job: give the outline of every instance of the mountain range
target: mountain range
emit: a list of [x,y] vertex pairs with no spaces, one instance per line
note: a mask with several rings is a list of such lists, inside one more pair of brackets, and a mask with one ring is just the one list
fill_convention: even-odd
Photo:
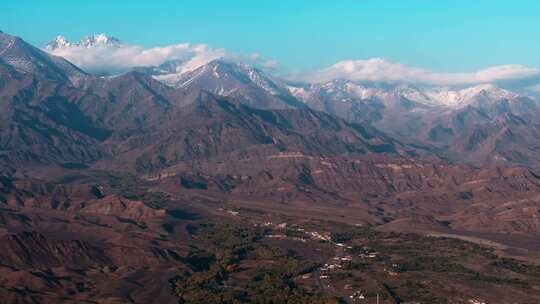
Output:
[[[18,178],[44,174],[40,168],[74,168],[132,173],[149,178],[153,176],[179,176],[187,184],[216,189],[219,196],[225,193],[251,194],[242,190],[244,186],[260,188],[259,197],[278,197],[287,201],[302,199],[352,202],[360,193],[378,196],[399,194],[403,191],[414,191],[425,199],[425,167],[435,179],[428,183],[429,187],[443,187],[446,196],[485,170],[488,177],[482,184],[517,170],[533,181],[539,160],[540,139],[537,100],[490,85],[484,85],[457,90],[371,83],[361,83],[343,80],[314,84],[291,83],[251,66],[229,60],[213,60],[191,71],[178,73],[179,62],[169,62],[166,67],[140,68],[115,76],[97,76],[85,72],[65,60],[30,45],[19,38],[2,33],[0,39],[1,95],[2,109],[0,152],[3,174]],[[78,45],[92,47],[97,44],[119,44],[119,40],[101,35],[83,39]],[[452,176],[451,188],[440,171],[459,172],[464,176]],[[63,47],[72,44],[60,38],[46,48]],[[282,194],[276,188],[289,189]]]
[[195,65],[180,59],[153,66],[139,67],[114,75],[95,75],[49,52],[59,48],[120,47],[122,41],[105,35],[90,36],[74,44],[61,36],[41,50],[19,38],[0,32],[0,237],[9,249],[0,254],[0,294],[23,303],[57,297],[54,288],[71,300],[125,302],[134,297],[145,303],[152,300],[175,301],[163,287],[189,263],[198,232],[212,226],[200,219],[227,220],[246,214],[238,223],[256,226],[271,221],[312,221],[333,227],[343,223],[382,231],[453,235],[496,245],[501,254],[535,257],[540,226],[540,139],[539,100],[489,84],[463,88],[421,87],[410,85],[336,80],[319,83],[298,83],[274,75],[263,69],[227,58],[215,59]]
[[[186,71],[185,66],[186,62],[182,60],[169,61],[157,67],[142,67],[135,70],[176,89],[185,90],[203,90],[240,101],[244,104],[261,109],[281,109],[308,108],[334,115],[352,123],[368,124],[404,143],[425,148],[437,153],[441,157],[456,163],[465,163],[477,166],[504,165],[522,165],[537,168],[540,159],[537,155],[540,144],[537,114],[539,102],[536,98],[502,89],[492,84],[485,84],[458,88],[426,86],[420,87],[408,84],[392,84],[335,80],[329,82],[306,84],[288,81],[252,66],[224,58],[203,63]],[[74,44],[86,47],[98,47],[102,45],[116,45],[120,43],[118,39],[101,34],[84,38],[78,43],[70,43],[61,37],[50,43],[45,49],[65,48]]]

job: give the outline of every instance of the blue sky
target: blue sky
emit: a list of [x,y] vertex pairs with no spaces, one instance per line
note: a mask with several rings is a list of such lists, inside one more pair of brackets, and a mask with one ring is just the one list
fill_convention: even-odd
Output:
[[73,41],[86,35],[103,32],[119,38],[124,42],[149,47],[185,42],[206,44],[240,54],[259,53],[268,58],[276,59],[282,65],[293,71],[308,71],[322,68],[342,60],[353,59],[383,58],[389,61],[439,72],[466,72],[503,64],[519,64],[531,67],[540,67],[540,1],[432,0],[383,1],[349,0],[332,1],[308,0],[271,1],[267,0],[196,1],[162,0],[158,1],[50,0],[1,0],[0,5],[0,29],[10,34],[17,35],[36,45],[43,45],[60,33]]

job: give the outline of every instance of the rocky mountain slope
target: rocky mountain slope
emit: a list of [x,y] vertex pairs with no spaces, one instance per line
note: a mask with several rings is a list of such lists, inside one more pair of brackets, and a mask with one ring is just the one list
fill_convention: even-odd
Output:
[[[329,82],[308,84],[293,84],[248,65],[224,59],[219,59],[189,70],[182,69],[184,60],[169,61],[157,67],[142,67],[136,69],[140,75],[147,75],[180,91],[204,90],[242,102],[255,108],[268,109],[290,109],[307,107],[341,117],[349,122],[366,123],[406,143],[428,147],[442,157],[455,162],[472,164],[476,166],[493,165],[524,165],[532,167],[538,166],[538,149],[539,143],[537,134],[539,102],[533,98],[499,88],[491,84],[484,84],[471,87],[452,88],[438,87],[417,87],[405,84],[390,84],[334,80]],[[118,39],[101,34],[87,37],[78,43],[72,43],[60,37],[48,45],[45,49],[52,50],[75,46],[82,47],[119,46]],[[109,81],[105,81],[101,86],[108,86]]]
[[242,102],[257,108],[272,109],[297,108],[306,108],[305,104],[296,99],[289,91],[284,83],[276,78],[270,76],[264,72],[251,66],[222,59],[217,59],[192,71],[184,73],[169,73],[158,75],[154,75],[154,78],[177,88],[184,89],[191,89],[196,88],[211,92],[215,94],[242,100]]
[[[110,162],[132,163],[142,170],[169,166],[179,161],[223,156],[227,153],[254,150],[287,151],[291,150],[320,155],[344,153],[388,153],[398,156],[406,157],[420,153],[365,125],[347,123],[338,118],[302,107],[298,109],[272,94],[261,96],[249,95],[253,92],[271,92],[259,86],[271,86],[270,80],[261,78],[256,70],[250,70],[253,79],[262,80],[256,87],[250,78],[240,78],[243,74],[235,70],[238,66],[217,61],[193,72],[202,77],[192,87],[172,88],[139,71],[135,71],[113,77],[101,77],[89,76],[76,85],[70,82],[60,82],[56,76],[24,70],[9,72],[4,82],[6,89],[2,91],[4,108],[2,112],[2,149],[6,158],[15,163],[55,163],[72,162],[89,163],[105,159]],[[238,77],[220,85],[242,85],[247,91],[239,91],[236,96],[216,97],[201,90],[219,82],[210,83],[202,82],[212,80],[206,72],[209,68],[218,68],[223,77]],[[51,61],[49,69],[68,72],[65,65]],[[16,41],[27,49],[33,48],[23,42],[6,36],[5,40]],[[259,108],[288,108],[294,108],[288,111],[263,110]],[[37,54],[45,58],[45,53],[36,49]],[[23,52],[19,60],[27,60]]]
[[[305,285],[310,291],[302,295],[312,299],[328,289],[320,287],[321,266],[351,249],[358,251],[334,279],[338,283],[335,294],[342,296],[351,278],[359,275],[362,290],[385,290],[386,300],[411,296],[410,290],[419,290],[433,302],[442,297],[465,299],[475,288],[457,293],[460,287],[483,283],[480,295],[501,303],[537,292],[538,273],[535,267],[499,258],[497,254],[531,259],[538,258],[540,225],[540,175],[533,167],[539,159],[537,151],[538,131],[536,101],[489,85],[458,91],[336,81],[308,86],[290,85],[249,66],[216,60],[189,73],[176,74],[173,62],[167,74],[144,68],[107,78],[86,74],[62,59],[52,57],[17,38],[0,33],[0,182],[0,239],[6,248],[0,254],[0,297],[10,302],[29,303],[42,302],[177,303],[179,299],[230,291],[245,302],[257,295],[257,284],[286,284],[297,292]],[[401,234],[394,231],[450,235],[495,247],[491,250],[469,242]],[[449,284],[453,287],[428,292],[424,285],[398,283],[404,278]],[[296,272],[262,280],[259,272],[274,273],[287,262]],[[366,284],[365,273],[384,279],[385,285]],[[376,248],[382,259],[362,259],[363,253],[374,254],[367,246]],[[116,43],[99,36],[83,43]],[[464,163],[485,164],[481,169]],[[337,242],[352,242],[347,246],[337,246]]]
[[456,162],[465,162],[479,166],[494,164],[520,164],[534,167],[538,165],[538,138],[537,134],[539,102],[531,97],[521,95],[490,85],[484,85],[458,90],[453,90],[438,88],[418,88],[408,85],[400,85],[362,84],[349,81],[336,80],[328,83],[316,84],[305,87],[290,87],[291,92],[313,108],[331,113],[351,121],[367,121],[377,128],[410,143],[420,143],[437,148],[443,155]]
[[0,31],[0,53],[1,63],[7,65],[16,71],[23,73],[27,73],[59,82],[64,82],[77,83],[82,79],[84,79],[87,74],[66,60],[62,58],[51,55],[27,43],[20,38],[8,35]]

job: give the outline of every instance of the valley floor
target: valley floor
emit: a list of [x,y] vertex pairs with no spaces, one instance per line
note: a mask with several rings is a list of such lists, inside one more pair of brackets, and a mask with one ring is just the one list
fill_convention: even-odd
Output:
[[166,184],[145,182],[136,178],[108,176],[109,182],[105,187],[80,182],[57,190],[53,196],[34,183],[31,197],[22,192],[6,199],[0,213],[0,227],[3,249],[0,255],[0,297],[6,303],[375,303],[377,296],[381,303],[540,303],[540,265],[536,263],[539,251],[534,236],[450,230],[395,229],[393,225],[370,225],[364,208],[297,201],[283,203],[227,196],[214,197],[207,191],[171,189]]

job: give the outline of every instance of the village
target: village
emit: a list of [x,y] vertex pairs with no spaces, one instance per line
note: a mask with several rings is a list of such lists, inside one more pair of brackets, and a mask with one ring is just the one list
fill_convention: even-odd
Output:
[[[426,302],[396,302],[382,286],[384,281],[391,278],[398,282],[402,272],[401,265],[388,259],[388,254],[374,249],[369,243],[361,238],[348,237],[337,232],[318,229],[325,226],[299,224],[294,222],[265,220],[252,221],[252,225],[266,228],[265,239],[277,241],[292,241],[308,245],[318,244],[327,249],[324,254],[319,255],[325,259],[315,268],[297,277],[298,282],[307,286],[313,285],[329,294],[344,296],[343,300],[349,303],[422,303]],[[219,208],[219,211],[234,217],[246,216],[243,210],[232,208]],[[467,304],[489,304],[482,299],[472,298],[467,300]],[[358,282],[358,275],[362,278]]]
[[[269,238],[285,238],[302,242],[305,242],[309,240],[327,243],[334,246],[335,255],[329,261],[312,272],[302,275],[301,279],[305,280],[314,278],[322,288],[327,289],[332,287],[332,276],[334,273],[344,269],[349,263],[355,260],[377,259],[378,253],[372,249],[365,246],[361,247],[348,245],[344,242],[339,242],[332,238],[332,233],[323,231],[309,231],[304,228],[299,227],[285,223],[274,224],[271,222],[265,222],[262,226],[271,227],[276,231],[283,232],[278,234],[273,233],[265,236]],[[350,303],[367,303],[365,293],[361,290],[353,290],[353,284],[346,284],[341,288],[349,294],[348,299]]]

